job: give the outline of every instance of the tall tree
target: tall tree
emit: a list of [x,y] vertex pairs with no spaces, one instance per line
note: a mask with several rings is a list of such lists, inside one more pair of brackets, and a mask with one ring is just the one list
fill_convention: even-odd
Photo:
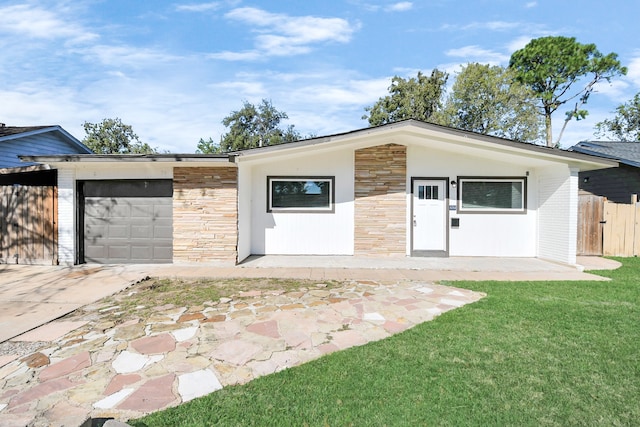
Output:
[[618,106],[614,117],[603,121],[596,124],[596,128],[595,136],[599,138],[604,138],[612,140],[640,142],[640,93],[637,93],[632,100]]
[[83,125],[86,135],[82,142],[96,154],[150,154],[157,153],[157,149],[151,147],[146,143],[141,142],[139,138],[134,132],[131,126],[123,123],[120,118],[105,118],[99,123],[84,122]]
[[208,140],[200,139],[197,145],[196,154],[216,154],[221,153],[221,148],[219,143],[215,143],[211,137],[209,137]]
[[221,151],[225,152],[273,145],[300,140],[302,136],[295,130],[293,124],[285,128],[280,128],[280,122],[288,118],[287,114],[276,109],[269,100],[263,99],[257,107],[249,102],[245,101],[242,109],[233,112],[228,116],[224,118],[222,122],[230,130],[221,137],[220,147]]
[[364,108],[367,113],[362,118],[368,120],[370,126],[376,126],[407,119],[414,119],[424,121],[431,121],[433,115],[442,105],[442,99],[445,91],[448,74],[435,68],[428,77],[419,71],[417,77],[406,79],[396,76],[392,78],[391,85],[388,89],[390,95],[381,98],[372,106]]
[[[588,113],[583,107],[594,90],[596,83],[605,80],[609,82],[613,77],[626,74],[627,69],[620,64],[615,53],[604,55],[596,49],[595,44],[580,44],[572,37],[550,36],[531,40],[524,48],[513,53],[510,59],[509,67],[515,71],[515,76],[518,81],[530,87],[538,95],[540,111],[545,120],[547,146],[553,146],[552,125],[552,115],[561,106],[571,101],[575,103],[566,114],[564,123],[555,145],[559,145],[563,133],[569,121],[574,118],[578,120],[585,118]],[[586,82],[583,86],[579,84]]]
[[456,128],[510,139],[525,142],[535,142],[541,137],[542,124],[535,105],[536,101],[535,94],[527,87],[513,79],[513,71],[500,66],[492,66],[487,64],[469,63],[457,75],[443,109],[435,113],[434,118],[437,123]]

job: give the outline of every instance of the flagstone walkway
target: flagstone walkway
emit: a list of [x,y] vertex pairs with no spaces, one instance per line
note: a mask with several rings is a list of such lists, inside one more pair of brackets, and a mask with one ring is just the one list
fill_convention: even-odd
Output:
[[251,291],[190,307],[178,307],[169,304],[155,307],[150,318],[135,318],[118,325],[103,314],[118,311],[119,306],[105,307],[97,303],[84,308],[81,316],[68,316],[11,340],[5,350],[0,344],[0,426],[78,426],[89,418],[113,418],[123,421],[186,402],[233,384],[243,384],[255,378],[295,366],[333,352],[379,340],[429,320],[447,311],[478,300],[484,296],[480,293],[418,281],[398,281],[392,282],[352,280],[339,287],[328,287],[322,283],[295,292],[273,291]]

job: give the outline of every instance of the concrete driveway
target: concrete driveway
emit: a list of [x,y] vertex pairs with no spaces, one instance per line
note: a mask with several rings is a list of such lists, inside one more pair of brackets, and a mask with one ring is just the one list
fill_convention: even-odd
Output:
[[143,270],[119,266],[78,266],[72,267],[16,265],[0,265],[0,342],[3,342],[67,314],[83,306],[115,293],[147,277]]
[[[57,266],[0,265],[0,343],[24,333],[74,311],[78,308],[118,292],[148,277],[274,277],[319,280],[420,280],[432,282],[446,280],[450,281],[459,280],[608,280],[601,277],[585,273],[574,267],[549,262],[533,258],[420,258],[378,259],[355,257],[268,256],[264,257],[252,257],[237,267],[225,267],[212,265],[85,265],[69,267]],[[617,268],[618,262],[594,257],[583,257],[578,260],[587,269]]]

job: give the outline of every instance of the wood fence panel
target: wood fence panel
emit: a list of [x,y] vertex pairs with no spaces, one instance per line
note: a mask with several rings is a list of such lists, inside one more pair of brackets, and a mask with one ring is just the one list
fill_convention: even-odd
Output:
[[12,185],[8,186],[0,186],[0,262],[9,263],[32,264],[57,264],[57,192],[55,187],[47,186],[33,186]]
[[636,204],[632,205],[635,207],[634,218],[634,229],[633,250],[633,255],[631,256],[636,256],[640,255],[640,204]]
[[590,195],[579,195],[577,242],[577,255],[586,255],[601,256],[603,253],[603,232],[604,206],[605,198],[600,196]]
[[606,256],[620,256],[627,257],[634,256],[634,251],[636,220],[636,213],[637,209],[635,204],[619,204],[611,202],[606,202],[604,208],[604,215],[606,221],[603,234],[603,254]]

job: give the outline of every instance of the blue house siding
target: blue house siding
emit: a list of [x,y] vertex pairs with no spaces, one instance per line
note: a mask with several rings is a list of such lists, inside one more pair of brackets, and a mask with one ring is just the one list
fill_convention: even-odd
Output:
[[[48,155],[71,154],[87,154],[92,152],[72,136],[58,126],[41,128],[34,131],[11,134],[4,136],[0,136],[0,168],[9,168],[29,166],[35,164],[23,162],[17,157],[20,155]],[[13,128],[0,128],[0,130],[5,129],[9,132]]]

